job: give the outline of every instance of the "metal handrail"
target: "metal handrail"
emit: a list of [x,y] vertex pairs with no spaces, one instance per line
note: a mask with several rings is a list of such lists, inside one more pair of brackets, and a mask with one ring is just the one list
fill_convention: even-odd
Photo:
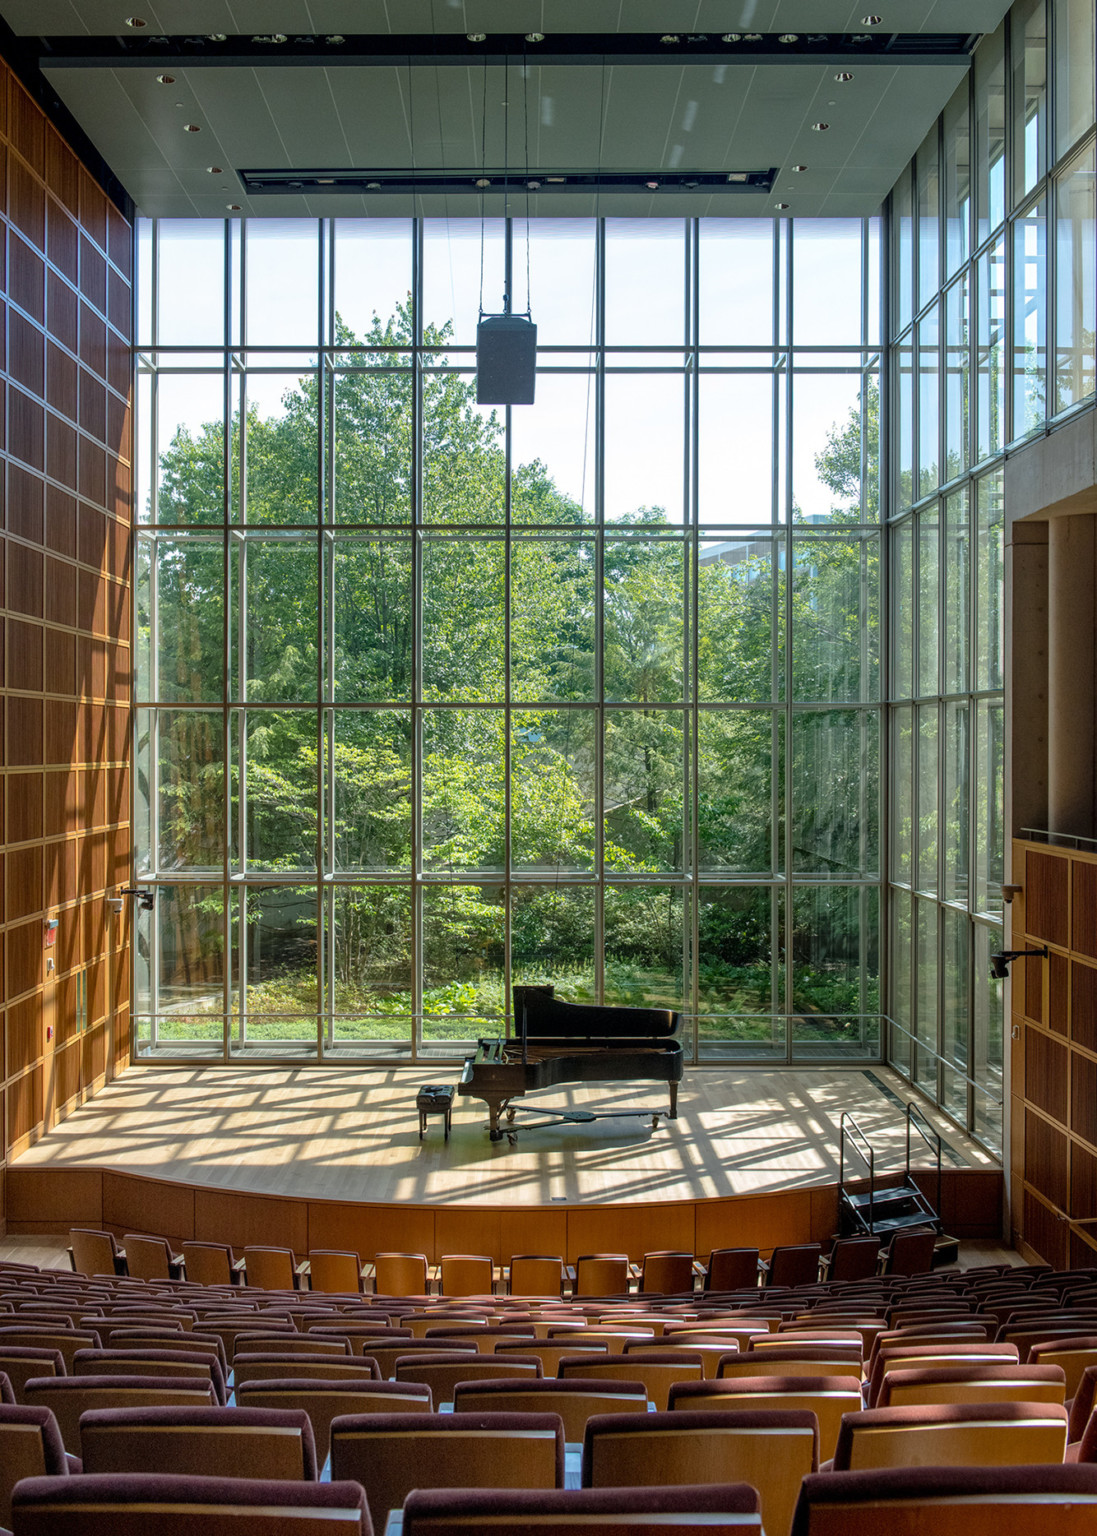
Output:
[[906,1152],[905,1175],[909,1181],[911,1174],[911,1128],[917,1131],[931,1152],[935,1155],[936,1165],[936,1196],[934,1209],[939,1219],[941,1210],[942,1169],[941,1165],[942,1145],[942,1137],[931,1124],[922,1109],[913,1101],[908,1101],[906,1108]]
[[[874,1229],[875,1171],[875,1154],[870,1142],[849,1111],[843,1111],[840,1118],[840,1151],[839,1192],[845,1194],[844,1166],[846,1141],[848,1136],[852,1148],[867,1166],[870,1184],[868,1214],[868,1228],[871,1233]],[[863,1145],[864,1150],[858,1143],[858,1139]]]

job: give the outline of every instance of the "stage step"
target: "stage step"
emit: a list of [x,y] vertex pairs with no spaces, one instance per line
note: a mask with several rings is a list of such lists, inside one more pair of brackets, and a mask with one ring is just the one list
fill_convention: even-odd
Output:
[[868,1191],[842,1191],[840,1199],[840,1222],[843,1232],[849,1235],[870,1230],[877,1234],[888,1236],[899,1230],[929,1226],[940,1233],[940,1218],[920,1189],[910,1180],[897,1187],[877,1189],[874,1196]]

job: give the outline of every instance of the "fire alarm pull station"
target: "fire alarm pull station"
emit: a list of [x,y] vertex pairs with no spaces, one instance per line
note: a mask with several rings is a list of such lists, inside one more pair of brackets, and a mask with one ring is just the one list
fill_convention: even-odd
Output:
[[57,931],[59,924],[58,918],[50,918],[45,921],[44,930],[44,941],[45,947],[50,947],[55,944]]

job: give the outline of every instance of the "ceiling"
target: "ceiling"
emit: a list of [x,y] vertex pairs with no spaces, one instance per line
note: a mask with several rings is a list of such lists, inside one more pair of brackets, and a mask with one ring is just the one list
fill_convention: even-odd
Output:
[[[18,39],[16,43],[145,215],[223,217],[231,207],[252,215],[474,215],[504,212],[503,195],[472,185],[484,168],[556,172],[607,170],[683,176],[687,171],[776,172],[771,190],[590,190],[511,194],[510,212],[537,215],[767,214],[785,204],[792,215],[845,216],[874,213],[968,68],[972,38],[997,26],[1007,0],[608,0],[62,0],[0,0],[0,16]],[[237,173],[242,170],[342,170],[443,169],[470,191],[247,193]],[[865,29],[869,4],[881,6],[879,23]],[[525,44],[526,31],[544,34],[544,42]]]

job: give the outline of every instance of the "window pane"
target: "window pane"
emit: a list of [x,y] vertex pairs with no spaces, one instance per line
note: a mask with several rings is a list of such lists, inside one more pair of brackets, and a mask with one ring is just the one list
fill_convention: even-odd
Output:
[[701,700],[735,702],[772,701],[784,695],[784,540],[776,541],[762,533],[702,541],[698,552],[698,693]]
[[866,446],[871,454],[872,413],[876,409],[874,380],[867,378],[869,421],[862,423],[862,401],[867,379],[858,374],[822,374],[798,372],[793,374],[793,521],[861,521],[862,485]]
[[511,894],[511,975],[513,984],[550,983],[557,987],[557,995],[577,1004],[597,1002],[594,963],[595,893],[592,887],[572,888],[555,884],[548,886],[515,886]]
[[796,221],[793,228],[793,340],[796,345],[857,345],[861,340],[861,256],[862,224],[858,219],[813,219]]
[[315,1047],[317,1035],[317,913],[315,888],[304,886],[279,886],[247,889],[242,895],[242,912],[234,923],[232,1048],[236,1050],[250,1048],[258,1055],[264,1047],[283,1041],[302,1041]]
[[968,276],[966,270],[946,292],[944,305],[946,326],[945,349],[945,457],[944,480],[950,481],[969,467],[970,389],[970,326]]
[[970,614],[971,608],[970,587],[971,551],[967,490],[960,490],[945,501],[944,600],[945,604],[943,641],[944,691],[949,694],[965,691],[970,687]]
[[934,304],[927,312],[917,327],[919,380],[918,399],[919,441],[919,463],[918,498],[931,494],[940,482],[939,417],[939,330],[938,305]]
[[591,700],[594,695],[595,661],[595,549],[592,541],[524,536],[511,541],[510,663],[512,697],[518,700]]
[[383,540],[336,535],[327,545],[330,620],[328,624],[328,662],[331,696],[340,703],[406,699],[410,695],[412,666],[412,541],[388,536]]
[[682,219],[607,219],[605,249],[606,281],[605,338],[607,345],[679,345],[685,340],[685,225]]
[[1013,195],[1015,202],[1021,202],[1035,186],[1043,172],[1046,160],[1047,116],[1047,24],[1044,0],[1019,0],[1011,14],[1011,49],[1013,73],[1013,154],[1014,158]]
[[255,538],[236,535],[230,548],[231,630],[230,648],[232,697],[259,702],[291,702],[315,700],[318,687],[317,661],[318,619],[317,547],[315,540],[276,536]]
[[423,311],[424,339],[430,344],[450,342],[455,346],[474,348],[481,307],[485,313],[502,313],[505,278],[504,222],[500,219],[424,219],[423,224]]
[[936,695],[938,691],[939,530],[936,504],[923,510],[917,520],[918,540],[918,680],[917,693],[921,696]]
[[968,85],[966,79],[945,108],[944,124],[945,276],[951,276],[968,259],[970,248],[971,192],[971,141]]
[[[970,1069],[969,1034],[970,1016],[969,989],[969,947],[971,928],[964,914],[944,908],[943,961],[942,1055],[965,1076]],[[962,1118],[966,1118],[967,1089],[962,1075],[950,1085],[947,1073],[944,1106]]]
[[1042,200],[1014,223],[1013,438],[1020,438],[1043,426],[1046,401],[1046,319],[1047,299],[1045,210]]
[[775,873],[783,867],[783,806],[780,791],[783,764],[784,716],[767,710],[702,711],[698,724],[698,828],[700,869],[730,873]]
[[1004,791],[1005,741],[1004,708],[1000,703],[980,701],[977,712],[976,815],[976,844],[977,856],[975,906],[977,912],[1002,917],[1001,885],[1004,879],[1004,838],[1006,825]]
[[937,291],[940,285],[939,270],[939,201],[940,193],[937,125],[935,124],[916,154],[916,192],[918,203],[918,308],[922,308]]
[[156,769],[156,802],[158,833],[157,854],[160,870],[221,871],[224,859],[225,819],[225,760],[223,723],[220,714],[209,711],[159,710],[155,717]]
[[[138,689],[142,698],[181,703],[220,702],[224,686],[224,551],[220,537],[140,538],[137,563]],[[155,635],[155,655],[151,647]]]
[[238,712],[232,776],[234,815],[238,813],[242,795],[244,807],[243,849],[233,862],[251,871],[316,870],[317,763],[317,715],[313,710],[293,711],[265,710]]
[[891,828],[892,876],[895,881],[914,884],[913,822],[914,714],[912,709],[906,707],[891,711],[892,731],[892,754],[890,788],[891,800]]
[[511,412],[512,521],[524,524],[589,523],[595,516],[596,414],[596,386],[594,373],[553,374],[542,371],[537,374],[535,403]]
[[315,443],[317,400],[317,377],[315,373],[297,374],[250,372],[245,379],[247,409],[245,501],[247,522],[254,524],[313,524],[317,521],[318,487]]
[[897,335],[909,325],[913,314],[913,202],[911,168],[906,168],[899,178],[892,193],[893,216],[892,232],[895,255],[893,271],[895,317],[892,335]]
[[[512,235],[513,253],[514,311],[524,312],[528,303],[538,330],[538,347],[580,344],[591,345],[596,339],[596,254],[595,219],[537,218],[529,220],[514,218]],[[529,265],[528,300],[526,277],[527,257]],[[539,379],[537,389],[539,396],[542,385]]]
[[722,886],[699,888],[697,971],[699,991],[699,1044],[703,1058],[756,1055],[785,1057],[784,1021],[770,1016],[784,1012],[784,968],[781,956],[783,892],[770,886]]
[[645,703],[681,701],[684,688],[684,552],[680,540],[607,539],[604,556],[604,689],[607,700]]
[[425,869],[458,871],[497,870],[504,866],[504,719],[502,710],[449,710],[426,711],[423,720],[422,860]]
[[[407,354],[359,354],[359,367],[337,369],[328,380],[328,405],[333,417],[333,461],[329,470],[333,520],[343,523],[381,524],[411,521],[413,387]],[[437,407],[437,390],[426,396]],[[341,354],[348,359],[355,354]]]
[[331,959],[332,1020],[327,1044],[379,1049],[412,1039],[412,945],[411,892],[407,888],[366,885],[337,887],[330,893],[329,940]]
[[1097,49],[1095,43],[1097,20],[1091,0],[1055,0],[1056,157],[1065,154],[1076,140],[1092,126],[1095,115],[1095,70],[1097,66]]
[[983,477],[978,483],[977,502],[977,610],[976,687],[980,689],[997,689],[1003,687],[1004,639],[1004,524],[1002,476],[1000,472]]
[[875,787],[878,756],[878,718],[875,712],[848,710],[794,712],[792,719],[792,870],[830,876],[875,875],[877,869],[878,805]]
[[910,506],[916,498],[914,487],[914,350],[911,341],[905,341],[895,349],[897,381],[896,399],[897,421],[894,429],[897,446],[897,502],[900,510]]
[[774,225],[770,220],[754,219],[711,218],[700,221],[700,336],[705,345],[770,346],[774,340]]
[[947,900],[967,903],[970,890],[970,814],[971,796],[970,773],[970,730],[971,706],[965,701],[945,705],[942,760],[945,818],[942,832],[944,881],[943,897]]
[[[225,329],[225,263],[224,224],[210,219],[174,219],[160,221],[158,228],[158,287],[157,343],[162,346],[223,346]],[[187,296],[185,304],[179,301],[184,292]]]
[[802,701],[866,701],[878,698],[879,635],[878,588],[878,541],[876,537],[802,536],[797,529],[793,534],[793,593],[792,614],[793,698]]
[[916,745],[917,781],[915,786],[918,820],[915,854],[916,858],[915,885],[921,893],[938,894],[938,834],[939,828],[938,795],[938,706],[933,703],[919,707],[915,713],[917,734]]
[[1065,169],[1056,186],[1056,380],[1055,411],[1061,411],[1093,394],[1095,382],[1095,339],[1097,332],[1097,199],[1095,195],[1096,151],[1093,143]]
[[902,699],[914,697],[914,560],[913,556],[914,520],[909,519],[895,529],[893,535],[890,599],[893,645],[892,688],[895,697]]
[[327,722],[330,786],[330,868],[338,872],[411,870],[412,790],[411,717],[404,711],[330,711]]
[[156,380],[155,407],[156,441],[156,494],[155,521],[164,524],[221,523],[224,518],[224,386],[220,374],[182,375],[162,374]]
[[443,371],[426,374],[423,383],[424,436],[422,445],[423,521],[428,523],[486,524],[503,522],[505,515],[505,455],[503,415],[494,407],[475,405],[475,382],[472,376]]
[[315,346],[319,338],[319,227],[316,221],[304,219],[257,219],[244,222],[246,274],[246,343],[250,346]]
[[[178,884],[157,887],[155,914],[139,914],[136,1008],[140,1013],[157,1013],[157,1035],[164,1044],[184,1040],[210,1042],[220,1050],[223,1038],[225,937],[223,892],[221,886]],[[155,943],[158,961],[154,971],[143,959]],[[150,984],[153,974],[156,979],[154,992]]]
[[393,324],[400,316],[398,328],[402,338],[410,335],[412,275],[412,245],[413,225],[410,219],[350,218],[333,220],[335,333],[332,338],[337,345],[389,341],[395,337]]
[[423,585],[422,615],[423,697],[433,700],[501,701],[504,693],[504,583],[505,553],[501,539],[457,539],[429,537],[422,543]]
[[975,1132],[993,1151],[1001,1152],[1004,1036],[1004,982],[991,977],[989,955],[1003,947],[1003,934],[1000,926],[979,924],[974,927],[973,1052],[973,1076],[977,1082],[986,1085],[987,1093],[975,1093]]
[[858,886],[804,888],[793,895],[792,914],[793,997],[792,1001],[794,1045],[824,1042],[862,1056],[875,1054],[879,995],[878,891]]
[[980,257],[976,265],[977,291],[977,365],[976,462],[1000,451],[1004,440],[1006,399],[1007,394],[1005,322],[1006,306],[1005,271],[1005,240],[998,242]]
[[1005,217],[1005,68],[1003,23],[994,34],[984,37],[976,51],[974,63],[975,97],[976,193],[977,244],[981,244]]
[[938,986],[938,907],[930,901],[916,901],[914,905],[915,917],[915,1014],[914,1032],[916,1044],[913,1053],[912,1080],[933,1098],[937,1098]]
[[685,922],[686,910],[682,891],[674,886],[636,886],[623,888],[609,887],[605,895],[605,1002],[610,1005],[643,1006],[685,1011],[690,993]]
[[590,871],[594,870],[596,761],[595,756],[596,718],[592,711],[559,710],[555,711],[516,711],[512,717],[511,770],[512,862],[515,869]]
[[[675,374],[608,374],[605,381],[605,514],[607,521],[681,523],[683,518],[684,474],[684,424],[685,394],[683,377]],[[642,444],[658,445],[654,451],[644,452]]]
[[701,373],[699,386],[698,511],[701,523],[743,523],[773,521],[775,485],[774,465],[784,446],[775,443],[775,378],[771,370],[734,374]]
[[606,710],[604,745],[604,857],[607,870],[639,872],[680,871],[684,868],[685,833],[684,818],[684,759],[683,718],[680,711],[622,710]]
[[911,990],[913,970],[912,945],[911,897],[906,891],[891,891],[890,1000],[889,1014],[895,1025],[890,1031],[889,1063],[908,1079],[911,1071]]
[[502,1034],[505,1011],[503,957],[505,896],[501,887],[486,885],[427,886],[423,891],[423,1012],[422,1033],[424,1043],[473,1040],[482,1034]]

